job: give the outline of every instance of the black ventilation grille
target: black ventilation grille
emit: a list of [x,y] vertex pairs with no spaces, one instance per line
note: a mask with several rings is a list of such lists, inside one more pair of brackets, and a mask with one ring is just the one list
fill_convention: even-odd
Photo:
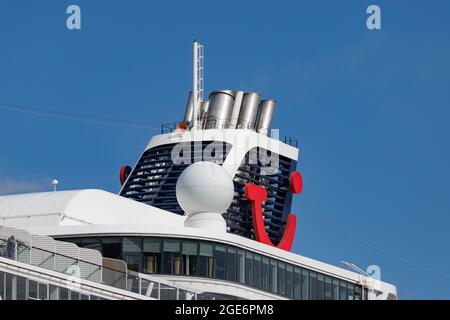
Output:
[[[176,183],[179,176],[184,169],[191,163],[202,161],[213,161],[217,163],[222,164],[232,145],[224,142],[204,141],[202,142],[191,142],[161,145],[150,149],[144,152],[138,163],[132,172],[121,192],[120,195],[141,202],[178,214],[183,215],[184,213],[177,201],[176,196]],[[190,158],[190,163],[174,164],[172,161],[172,150],[176,144],[180,151],[179,155],[183,156],[183,150],[190,152],[185,156]],[[208,146],[208,152],[204,151]]]

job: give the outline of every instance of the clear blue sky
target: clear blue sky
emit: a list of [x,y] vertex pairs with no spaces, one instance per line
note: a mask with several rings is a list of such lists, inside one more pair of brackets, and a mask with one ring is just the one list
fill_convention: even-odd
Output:
[[[284,134],[298,137],[301,149],[299,165],[305,185],[302,195],[296,197],[293,212],[297,214],[299,222],[294,251],[333,264],[345,259],[364,267],[375,263],[381,267],[382,279],[397,285],[400,298],[450,298],[450,149],[450,1],[247,1],[197,1],[195,5],[188,1],[154,3],[149,1],[0,1],[0,104],[117,119],[147,122],[149,127],[181,119],[191,84],[191,43],[193,38],[199,38],[206,46],[206,89],[223,88],[253,90],[278,101],[274,124]],[[134,164],[149,139],[157,130],[90,123],[43,116],[0,107],[0,193],[16,193],[50,189],[50,178],[59,178],[61,189],[100,188],[116,193],[119,189],[118,170],[122,164]],[[69,31],[66,27],[66,7],[72,3],[80,5],[82,13],[82,31]],[[379,4],[382,11],[382,30],[370,32],[366,27],[366,9],[369,4]]]

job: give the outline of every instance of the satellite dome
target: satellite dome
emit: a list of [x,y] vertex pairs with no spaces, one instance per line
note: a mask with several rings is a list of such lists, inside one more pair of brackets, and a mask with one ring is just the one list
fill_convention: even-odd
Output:
[[197,162],[187,167],[181,174],[178,179],[176,186],[176,193],[177,199],[182,209],[189,214],[204,213],[208,212],[213,213],[224,213],[231,204],[234,194],[234,187],[232,178],[226,170],[221,166],[215,163],[207,161]]

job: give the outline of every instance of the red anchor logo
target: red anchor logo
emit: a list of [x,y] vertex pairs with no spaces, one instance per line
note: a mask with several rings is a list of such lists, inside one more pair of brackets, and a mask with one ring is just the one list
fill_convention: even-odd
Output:
[[[283,250],[290,251],[293,244],[296,227],[296,217],[293,213],[288,215],[284,233],[281,240],[277,246],[274,245],[268,236],[264,225],[264,221],[262,211],[262,203],[267,200],[267,190],[263,187],[251,183],[245,184],[245,197],[251,202],[252,212],[252,221],[256,240],[260,242]],[[303,185],[302,177],[298,171],[291,173],[290,178],[290,189],[292,193],[297,194],[302,193]]]

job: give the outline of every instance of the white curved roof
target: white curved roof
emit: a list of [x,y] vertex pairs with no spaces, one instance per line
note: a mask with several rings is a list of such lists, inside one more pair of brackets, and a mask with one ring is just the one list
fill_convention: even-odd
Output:
[[0,224],[18,227],[39,227],[81,225],[119,225],[123,224],[132,225],[141,225],[145,224],[160,225],[182,226],[184,222],[184,217],[172,214],[157,208],[101,190],[93,189],[34,193],[15,195],[0,196]]

